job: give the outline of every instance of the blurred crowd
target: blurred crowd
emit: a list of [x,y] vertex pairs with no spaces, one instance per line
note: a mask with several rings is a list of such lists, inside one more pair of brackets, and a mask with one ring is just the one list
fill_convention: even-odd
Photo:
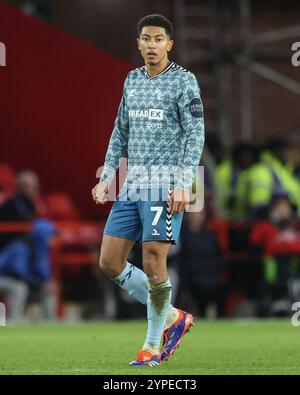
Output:
[[[182,271],[187,262],[191,263],[194,276],[193,283],[199,274],[198,287],[198,312],[203,315],[203,297],[200,293],[205,292],[204,299],[215,301],[218,316],[237,314],[269,316],[278,315],[290,315],[292,302],[300,300],[300,166],[299,147],[282,138],[270,139],[260,146],[250,143],[241,143],[236,145],[228,152],[223,148],[215,134],[207,136],[205,152],[200,163],[204,166],[205,199],[206,223],[194,214],[187,214],[186,219],[189,231],[183,229],[182,240],[183,252],[195,256],[180,261]],[[213,242],[205,241],[204,228],[208,232],[217,232],[222,253],[216,255],[217,248],[213,246]],[[190,234],[198,221],[198,237],[194,242]],[[186,289],[190,289],[195,301],[195,293],[189,285],[190,279],[185,279]],[[206,279],[215,272],[214,284]],[[207,255],[207,247],[211,245],[211,252]],[[192,261],[198,261],[198,272],[195,265]],[[199,251],[200,239],[203,245]],[[187,244],[187,240],[195,245]]]
[[[19,222],[30,223],[29,229],[20,229],[15,232],[9,230],[0,232],[0,293],[7,305],[8,317],[12,322],[17,322],[23,319],[27,302],[34,299],[41,301],[44,309],[44,315],[46,319],[54,320],[56,316],[56,285],[52,275],[51,262],[51,241],[55,234],[55,227],[53,222],[40,216],[39,209],[39,178],[33,171],[26,170],[19,173],[16,179],[16,185],[11,185],[11,189],[15,187],[15,194],[4,196],[9,188],[2,190],[0,210],[0,223]],[[9,170],[2,167],[2,177],[4,172]]]
[[42,191],[38,175],[31,170],[23,170],[16,174],[10,165],[2,163],[0,167],[0,302],[5,303],[7,314],[7,321],[14,322],[38,320],[42,319],[53,321],[65,315],[63,307],[65,301],[84,301],[91,296],[96,299],[99,273],[96,268],[98,259],[100,232],[99,224],[83,221],[81,212],[77,208],[71,197],[68,193],[59,191],[48,193]]
[[[272,139],[261,147],[247,143],[237,144],[230,152],[226,152],[215,135],[210,133],[207,137],[206,146],[200,164],[204,166],[205,204],[201,212],[185,214],[179,244],[171,248],[168,261],[173,288],[173,303],[201,317],[271,316],[290,315],[292,303],[300,300],[300,160],[297,148],[283,139]],[[54,275],[52,258],[53,240],[58,237],[63,238],[64,248],[74,253],[76,248],[93,244],[95,253],[86,255],[88,264],[95,269],[97,265],[100,231],[95,228],[79,227],[64,234],[58,228],[62,220],[71,220],[83,224],[82,215],[71,203],[66,204],[66,197],[54,195],[41,199],[39,177],[30,170],[20,171],[15,180],[16,185],[5,185],[5,167],[0,165],[0,284],[0,300],[6,303],[9,319],[16,322],[24,319],[26,307],[31,301],[38,301],[43,308],[43,318],[53,320],[58,317],[58,299],[63,297],[63,302],[74,301],[79,304],[91,297],[101,312],[96,318],[136,318],[145,314],[144,306],[139,305],[129,296],[106,280],[98,270],[79,270],[79,265],[73,268],[73,274],[68,281],[67,277]],[[141,267],[141,245],[137,243],[128,260]],[[12,222],[24,223],[24,229],[1,228]],[[73,253],[68,270],[75,262]],[[81,254],[77,263],[82,264]],[[92,283],[96,292],[91,293]],[[85,318],[95,317],[92,313]],[[9,189],[15,192],[6,194]]]
[[286,198],[291,205],[295,214],[299,217],[300,213],[300,162],[299,147],[293,145],[286,140],[277,138],[271,139],[261,146],[250,143],[242,143],[234,146],[228,156],[216,136],[213,134],[208,136],[202,162],[205,168],[205,191],[209,200],[213,215],[235,221],[256,220],[261,220],[268,217],[269,209],[273,201],[279,198]]

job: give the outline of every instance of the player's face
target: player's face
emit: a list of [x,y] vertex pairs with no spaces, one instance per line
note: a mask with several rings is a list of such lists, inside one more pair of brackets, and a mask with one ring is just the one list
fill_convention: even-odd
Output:
[[159,64],[162,60],[167,59],[168,53],[172,48],[173,42],[166,33],[165,29],[161,27],[149,26],[145,26],[142,30],[139,38],[137,39],[138,47],[145,62],[145,64],[154,65]]

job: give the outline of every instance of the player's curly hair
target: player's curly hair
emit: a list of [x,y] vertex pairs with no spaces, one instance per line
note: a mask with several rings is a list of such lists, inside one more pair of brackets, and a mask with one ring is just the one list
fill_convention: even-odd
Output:
[[173,26],[171,22],[165,16],[158,14],[150,14],[152,15],[147,15],[142,18],[138,23],[137,28],[139,37],[144,26],[152,26],[161,27],[165,29],[167,34],[171,40],[173,37]]

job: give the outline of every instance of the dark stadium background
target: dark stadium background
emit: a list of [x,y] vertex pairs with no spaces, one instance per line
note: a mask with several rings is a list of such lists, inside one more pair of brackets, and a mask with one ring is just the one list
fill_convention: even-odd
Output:
[[[38,169],[45,190],[62,189],[72,194],[74,201],[87,216],[101,215],[91,200],[88,192],[95,179],[95,169],[102,163],[119,101],[124,77],[131,68],[141,63],[135,40],[137,19],[150,10],[161,12],[179,23],[179,29],[175,22],[176,40],[173,57],[178,62],[198,73],[206,112],[206,133],[218,129],[227,147],[243,138],[261,142],[268,136],[279,136],[300,132],[300,121],[298,111],[300,104],[300,96],[256,74],[251,74],[250,93],[243,99],[251,101],[251,127],[241,128],[241,100],[248,94],[241,88],[243,68],[234,63],[234,58],[246,51],[243,43],[247,36],[242,31],[247,29],[237,2],[201,1],[201,8],[209,9],[210,4],[217,3],[215,16],[190,16],[185,22],[176,17],[175,1],[142,1],[134,2],[127,0],[122,1],[56,0],[31,2],[38,8],[36,16],[26,16],[13,6],[31,3],[23,1],[2,2],[0,15],[1,39],[7,46],[7,68],[0,71],[1,93],[0,99],[1,131],[1,161],[10,162],[17,170],[26,166]],[[284,2],[251,1],[251,15],[249,21],[252,34],[299,25],[300,3],[289,0]],[[291,65],[291,43],[298,40],[299,36],[278,40],[271,40],[253,47],[254,56],[261,63],[300,83],[299,69]],[[186,23],[191,32],[185,41],[180,35],[181,23]],[[185,60],[180,48],[187,53],[191,52],[191,60]],[[194,7],[198,1],[186,1]],[[230,44],[230,49],[223,43],[226,39]]]
[[[54,269],[65,299],[69,296],[77,301],[92,299],[96,303],[101,303],[98,288],[97,254],[100,243],[101,227],[110,209],[110,204],[100,209],[92,200],[90,191],[96,182],[96,169],[102,165],[121,95],[124,78],[129,70],[142,64],[136,46],[136,23],[141,16],[154,12],[162,13],[173,21],[175,29],[175,46],[171,58],[196,74],[200,84],[205,111],[206,135],[218,137],[226,154],[236,143],[247,142],[260,145],[270,138],[284,138],[300,151],[300,68],[292,65],[292,43],[300,40],[300,2],[291,0],[274,1],[164,0],[119,1],[115,0],[54,0],[26,1],[0,1],[0,41],[6,45],[6,67],[0,67],[0,163],[9,165],[15,173],[25,168],[34,170],[40,178],[43,195],[62,193],[72,201],[72,207],[66,207],[66,214],[52,211],[52,217],[61,227],[63,246],[54,251]],[[225,277],[230,279],[226,314],[231,317],[239,301],[258,297],[255,280],[259,268],[250,261],[246,253],[248,233],[233,229],[218,228],[222,250],[226,264]],[[63,281],[65,266],[68,266],[73,283]],[[106,292],[106,284],[101,284],[101,292]],[[64,316],[61,307],[58,315]]]

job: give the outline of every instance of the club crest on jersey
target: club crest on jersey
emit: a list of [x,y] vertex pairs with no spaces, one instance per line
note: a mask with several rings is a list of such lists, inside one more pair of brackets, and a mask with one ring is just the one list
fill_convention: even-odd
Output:
[[136,118],[150,120],[162,121],[164,118],[164,110],[160,109],[150,109],[148,110],[129,110],[129,112],[128,113],[130,118]]
[[157,100],[161,100],[163,96],[163,92],[159,89],[156,89],[154,93],[154,96]]

